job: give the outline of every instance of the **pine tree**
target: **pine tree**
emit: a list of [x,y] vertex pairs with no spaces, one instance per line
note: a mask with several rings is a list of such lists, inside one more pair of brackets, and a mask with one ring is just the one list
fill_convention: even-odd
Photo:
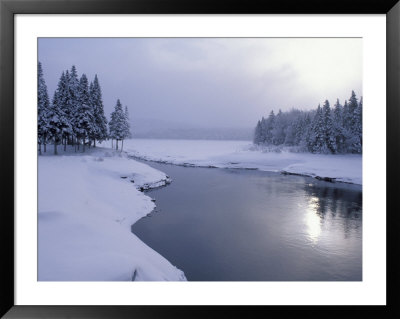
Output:
[[352,91],[351,96],[349,99],[349,103],[348,105],[349,109],[349,113],[352,114],[353,114],[356,109],[358,105],[358,101],[356,95],[354,91]]
[[272,143],[275,145],[280,145],[284,143],[285,139],[285,130],[284,132],[285,125],[282,111],[280,109],[279,111],[275,118],[275,122],[272,131]]
[[129,114],[127,106],[125,106],[125,111],[123,115],[124,115],[124,120],[123,127],[124,125],[123,131],[124,129],[123,135],[121,149],[122,152],[123,148],[123,143],[125,139],[127,139],[131,138],[130,125]]
[[254,134],[253,143],[258,145],[262,143],[261,134],[261,123],[260,119],[257,123]]
[[94,81],[91,85],[89,90],[90,92],[91,104],[94,111],[95,123],[95,132],[94,147],[96,139],[101,142],[107,138],[107,120],[104,113],[104,107],[103,105],[101,89],[97,75],[95,75]]
[[38,66],[38,137],[39,153],[41,156],[41,145],[44,144],[44,150],[46,153],[46,146],[49,133],[49,120],[50,122],[49,113],[50,103],[46,84],[44,79],[42,67],[41,63],[39,61]]
[[131,138],[132,136],[130,128],[130,119],[129,115],[128,108],[129,107],[125,106],[125,110],[124,114],[125,118],[125,131],[124,138],[127,139]]
[[302,129],[301,139],[299,143],[300,146],[304,149],[311,151],[310,146],[312,143],[313,134],[312,131],[312,122],[310,112],[307,112],[304,118]]
[[357,109],[359,104],[356,95],[354,91],[352,91],[351,96],[347,105],[348,105],[346,110],[344,127],[345,135],[346,152],[354,153],[358,153],[360,151],[361,147],[356,126],[358,121]]
[[85,151],[86,138],[89,138],[94,135],[94,117],[92,108],[90,104],[90,98],[89,94],[88,81],[86,75],[82,74],[79,84],[78,92],[77,97],[78,98],[76,115],[75,120],[75,131],[79,139],[82,140],[83,147],[83,151]]
[[276,117],[273,111],[274,110],[272,110],[269,115],[267,120],[263,121],[265,122],[265,124],[263,128],[264,143],[268,144],[272,144],[273,142],[273,129],[274,131]]
[[328,100],[325,100],[325,102],[322,110],[323,120],[323,128],[325,139],[325,145],[327,149],[331,153],[335,153],[337,152],[337,148],[334,128],[331,116],[331,112],[330,105]]
[[[71,135],[71,141],[74,145],[74,139],[78,139],[79,132],[78,131],[77,118],[79,110],[80,105],[79,104],[79,97],[80,85],[76,68],[74,65],[71,68],[70,72],[66,71],[66,76],[68,83],[68,106],[69,112],[67,115],[72,127],[74,129]],[[79,142],[78,147],[79,149]]]
[[333,118],[334,134],[336,142],[337,148],[337,152],[340,153],[345,153],[345,138],[343,124],[344,124],[343,115],[343,108],[339,101],[339,99],[337,99],[337,101],[335,105],[334,104]]
[[312,127],[312,133],[311,137],[309,141],[309,148],[311,152],[316,153],[322,153],[326,151],[325,134],[323,126],[324,126],[322,110],[320,106],[321,105],[318,105],[316,113],[313,120]]
[[54,155],[58,154],[57,149],[57,145],[61,143],[63,138],[67,132],[71,132],[71,127],[69,122],[65,114],[57,102],[57,95],[55,93],[55,98],[52,100],[57,103],[52,103],[49,109],[48,114],[49,121],[48,124],[48,137],[52,140],[54,147]]
[[357,107],[354,111],[353,118],[354,124],[353,128],[353,132],[355,140],[355,142],[353,146],[354,150],[352,150],[356,153],[362,153],[362,106],[363,102],[361,97]]
[[113,112],[111,114],[111,119],[109,125],[110,136],[111,138],[116,140],[116,148],[118,151],[118,141],[123,140],[125,137],[126,130],[125,115],[120,100],[118,99],[115,107]]
[[55,111],[59,109],[62,114],[62,120],[67,127],[64,127],[62,131],[62,136],[59,137],[61,145],[64,141],[64,151],[66,147],[65,142],[67,137],[73,135],[73,121],[72,123],[73,111],[70,107],[69,79],[69,72],[67,71],[61,73],[60,79],[58,83],[57,88],[53,96],[52,106],[53,106]]
[[266,135],[268,130],[268,126],[267,119],[266,119],[263,117],[262,117],[260,125],[260,138],[259,136],[260,144],[268,143],[267,142],[267,135]]

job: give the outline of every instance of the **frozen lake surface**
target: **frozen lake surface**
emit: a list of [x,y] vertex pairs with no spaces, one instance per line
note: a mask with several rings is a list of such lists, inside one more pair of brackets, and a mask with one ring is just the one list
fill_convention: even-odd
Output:
[[184,272],[188,281],[362,281],[362,186],[356,185],[319,181],[314,178],[299,176],[287,176],[276,173],[252,170],[186,167],[150,162],[145,163],[169,175],[173,180],[172,184],[159,189],[148,191],[148,195],[156,199],[157,208],[151,215],[143,218],[132,225],[132,232],[152,248]]

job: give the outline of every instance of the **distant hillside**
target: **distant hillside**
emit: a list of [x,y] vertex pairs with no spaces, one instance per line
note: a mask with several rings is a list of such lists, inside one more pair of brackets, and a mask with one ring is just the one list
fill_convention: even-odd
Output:
[[131,125],[133,137],[140,138],[174,139],[203,139],[226,140],[252,140],[254,132],[254,128],[209,128],[194,126],[182,123],[175,123],[158,120],[148,119],[136,119]]

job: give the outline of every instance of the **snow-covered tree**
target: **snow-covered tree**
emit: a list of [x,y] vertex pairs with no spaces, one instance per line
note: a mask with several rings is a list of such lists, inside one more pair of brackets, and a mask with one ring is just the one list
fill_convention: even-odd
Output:
[[273,142],[273,132],[275,125],[276,117],[273,111],[272,109],[267,119],[263,121],[262,130],[264,139],[264,143],[268,144],[272,144]]
[[323,127],[325,138],[325,146],[330,153],[336,153],[337,151],[337,147],[336,143],[335,132],[332,120],[331,113],[330,105],[328,100],[325,100],[325,101],[324,105],[322,109],[323,123]]
[[85,151],[85,147],[86,139],[94,136],[94,117],[92,108],[90,104],[90,100],[88,82],[86,75],[83,73],[79,82],[79,87],[77,93],[78,100],[77,105],[75,120],[75,131],[78,138],[82,141],[83,147],[83,151]]
[[[77,72],[76,68],[73,64],[69,73],[68,69],[66,72],[66,76],[68,83],[68,102],[66,107],[69,111],[67,115],[72,127],[73,127],[73,131],[70,137],[69,136],[70,143],[75,144],[74,140],[78,139],[79,132],[76,130],[78,129],[77,122],[77,117],[79,110],[79,99],[80,83]],[[78,145],[79,148],[79,142]]]
[[125,118],[125,129],[124,138],[127,139],[131,138],[132,137],[130,127],[130,119],[129,115],[128,108],[129,107],[125,106],[125,110],[124,114]]
[[126,130],[125,115],[120,100],[118,99],[113,112],[111,114],[111,119],[109,123],[109,126],[110,138],[116,140],[116,148],[118,151],[118,141],[122,140],[125,138]]
[[72,120],[74,112],[70,107],[69,79],[69,71],[65,72],[62,72],[58,83],[57,88],[53,96],[52,105],[55,113],[62,112],[62,121],[64,126],[65,126],[62,130],[62,135],[56,138],[60,139],[57,143],[64,144],[64,151],[66,147],[66,139],[73,135],[73,124]]
[[41,154],[41,145],[44,144],[44,150],[46,153],[46,148],[47,140],[49,136],[49,120],[50,122],[49,114],[50,102],[49,98],[46,84],[44,78],[42,66],[40,62],[38,64],[38,136],[39,154]]
[[125,107],[124,116],[124,124],[123,122],[124,128],[122,129],[124,129],[122,141],[121,150],[122,152],[123,146],[124,139],[132,138],[131,137],[130,125],[129,114],[128,109],[126,105]]
[[361,142],[359,136],[359,132],[360,126],[359,121],[362,121],[359,117],[357,109],[359,105],[358,100],[354,91],[353,90],[349,99],[346,115],[345,128],[345,140],[347,152],[356,153],[361,152]]
[[261,123],[260,119],[257,123],[255,130],[253,139],[253,143],[258,145],[262,143],[263,143],[261,127]]
[[[71,132],[71,127],[69,122],[65,114],[61,108],[60,109],[59,103],[52,103],[49,109],[48,114],[49,121],[48,124],[48,135],[49,139],[53,142],[54,148],[54,154],[57,155],[57,145],[61,143],[64,136],[70,132]],[[57,101],[57,98],[54,99]]]
[[272,110],[267,120],[263,117],[257,123],[254,133],[254,138],[253,142],[256,144],[300,146],[300,149],[315,153],[362,153],[362,98],[358,101],[355,93],[353,90],[350,99],[342,106],[338,99],[332,110],[328,100],[325,100],[323,108],[319,104],[317,110],[303,111],[292,109],[287,112],[280,112],[275,116]]
[[353,152],[358,153],[362,153],[362,107],[363,101],[361,96],[359,103],[358,104],[358,105],[354,111],[353,118],[353,134],[355,138],[355,142],[353,145]]
[[101,89],[97,75],[95,75],[94,82],[90,86],[89,93],[90,91],[90,99],[92,107],[94,111],[95,131],[94,145],[95,147],[96,138],[100,142],[106,139],[108,135],[107,132],[107,120],[104,113],[104,107],[103,105]]
[[339,99],[337,99],[335,106],[334,104],[333,116],[333,120],[334,134],[336,142],[337,150],[338,153],[344,153],[346,152],[345,147],[345,135],[343,125],[343,108],[339,101]]
[[316,153],[321,153],[326,152],[326,148],[324,127],[324,123],[322,111],[322,108],[318,104],[317,110],[312,122],[312,134],[311,136],[309,148],[311,152]]
[[280,109],[279,111],[275,118],[275,122],[272,131],[272,143],[275,145],[280,145],[284,143],[285,139],[285,130],[284,132],[285,126],[285,122],[282,111]]

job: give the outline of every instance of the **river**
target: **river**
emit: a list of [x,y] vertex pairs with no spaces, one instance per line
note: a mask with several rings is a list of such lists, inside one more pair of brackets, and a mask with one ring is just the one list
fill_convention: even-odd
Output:
[[172,178],[173,182],[168,186],[146,192],[150,197],[155,198],[157,207],[151,214],[132,225],[132,232],[147,244],[185,272],[188,281],[362,281],[362,187],[358,185],[320,181],[309,177],[281,175],[277,173],[254,170],[186,167],[152,162],[145,163],[166,173]]

